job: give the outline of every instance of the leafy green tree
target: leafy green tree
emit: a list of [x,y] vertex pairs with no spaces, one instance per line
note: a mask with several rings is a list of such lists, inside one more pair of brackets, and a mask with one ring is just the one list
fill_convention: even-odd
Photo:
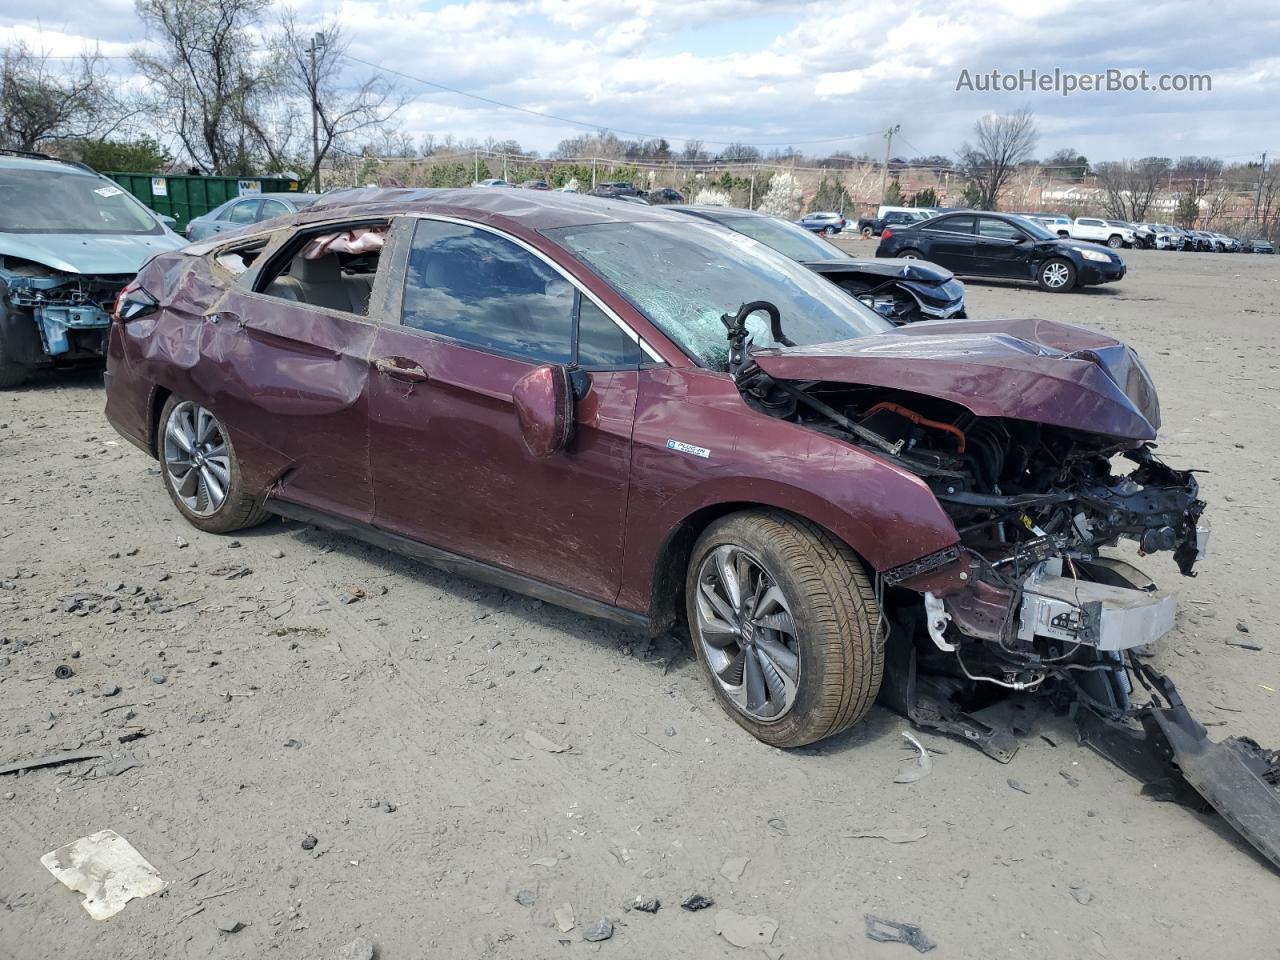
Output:
[[80,161],[98,171],[145,172],[161,173],[173,163],[174,158],[158,141],[150,137],[143,137],[135,141],[96,141],[86,140],[67,145],[65,152],[75,155]]

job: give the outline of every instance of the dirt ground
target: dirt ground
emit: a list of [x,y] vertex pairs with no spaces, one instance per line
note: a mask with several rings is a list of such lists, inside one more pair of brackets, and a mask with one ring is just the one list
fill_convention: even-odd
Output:
[[[1065,722],[1048,718],[1007,767],[943,736],[917,734],[940,751],[927,778],[899,785],[906,721],[880,708],[849,734],[791,753],[755,743],[716,707],[689,654],[668,638],[651,643],[612,626],[463,580],[306,526],[276,521],[234,538],[202,534],[178,519],[151,460],[116,437],[104,419],[96,374],[49,376],[0,400],[0,765],[73,749],[102,757],[0,778],[0,958],[332,958],[361,936],[384,958],[687,957],[908,958],[910,947],[867,940],[864,914],[921,924],[942,957],[1273,957],[1280,877],[1218,820],[1139,797],[1139,784],[1074,742]],[[1163,393],[1162,453],[1173,466],[1199,468],[1214,527],[1210,554],[1196,579],[1181,579],[1167,555],[1143,563],[1161,584],[1181,590],[1179,624],[1156,654],[1215,737],[1241,733],[1280,746],[1280,599],[1275,584],[1278,390],[1280,257],[1125,252],[1132,272],[1121,284],[1057,296],[1012,283],[969,283],[971,316],[1045,316],[1104,328],[1138,347]],[[108,827],[125,837],[157,868],[168,889],[99,922],[39,862],[44,853]],[[777,921],[771,945],[737,948],[715,933],[721,909]],[[928,835],[904,844],[852,834],[915,828]],[[601,918],[614,923],[612,940],[589,944],[583,932]],[[656,915],[626,909],[637,896],[662,901]],[[701,913],[679,908],[695,892],[716,900]],[[560,933],[554,911],[568,903],[577,925]],[[732,858],[750,858],[736,881],[721,872]]]

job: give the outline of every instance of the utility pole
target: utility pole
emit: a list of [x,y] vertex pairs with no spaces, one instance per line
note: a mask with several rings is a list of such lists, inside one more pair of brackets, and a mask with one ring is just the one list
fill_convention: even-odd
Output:
[[1267,153],[1263,152],[1261,158],[1261,162],[1255,204],[1255,209],[1254,220],[1261,229],[1261,224],[1259,223],[1261,198],[1266,169]]
[[305,51],[310,57],[311,81],[310,87],[311,101],[313,153],[313,167],[314,175],[312,181],[308,186],[312,192],[320,192],[319,108],[318,71],[317,53],[326,46],[324,35],[318,31],[311,39]]
[[882,172],[879,199],[880,204],[883,204],[887,183],[888,165],[891,153],[891,148],[893,136],[900,131],[900,124],[896,124],[885,132],[886,146],[884,166]]

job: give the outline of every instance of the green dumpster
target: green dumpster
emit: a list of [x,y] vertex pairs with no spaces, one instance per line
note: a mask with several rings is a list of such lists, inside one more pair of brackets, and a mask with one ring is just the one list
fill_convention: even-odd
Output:
[[299,181],[277,177],[230,177],[117,172],[107,171],[104,175],[110,178],[157,213],[175,218],[174,229],[180,233],[184,232],[190,220],[206,213],[230,199],[245,194],[298,191]]

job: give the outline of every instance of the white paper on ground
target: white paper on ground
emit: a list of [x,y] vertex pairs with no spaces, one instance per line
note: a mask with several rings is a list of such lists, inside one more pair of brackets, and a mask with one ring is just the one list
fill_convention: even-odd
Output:
[[99,920],[107,919],[122,910],[129,900],[148,896],[162,890],[166,885],[154,867],[126,840],[112,830],[104,830],[75,841],[42,856],[41,863],[68,888],[86,894],[81,904],[93,918]]

